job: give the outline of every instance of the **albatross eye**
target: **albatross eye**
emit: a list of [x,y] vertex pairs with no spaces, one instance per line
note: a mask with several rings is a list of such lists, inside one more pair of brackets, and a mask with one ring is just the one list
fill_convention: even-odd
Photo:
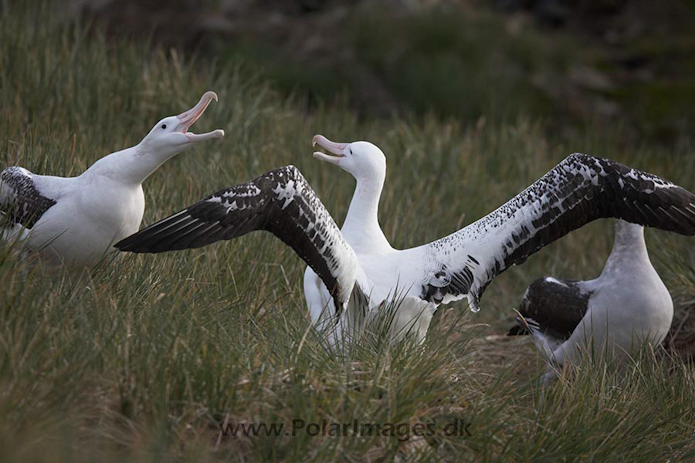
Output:
[[168,128],[167,127],[167,125],[166,124],[162,124],[161,128],[164,129]]

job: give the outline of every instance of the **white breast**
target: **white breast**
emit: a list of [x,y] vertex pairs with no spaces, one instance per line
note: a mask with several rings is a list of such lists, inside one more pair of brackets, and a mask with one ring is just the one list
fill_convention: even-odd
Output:
[[124,185],[113,182],[103,177],[85,184],[85,179],[75,178],[76,185],[63,195],[41,218],[33,228],[28,238],[28,244],[32,249],[42,250],[43,254],[68,265],[93,265],[97,263],[113,250],[112,245],[122,239],[138,231],[143,216],[145,203],[141,186]]

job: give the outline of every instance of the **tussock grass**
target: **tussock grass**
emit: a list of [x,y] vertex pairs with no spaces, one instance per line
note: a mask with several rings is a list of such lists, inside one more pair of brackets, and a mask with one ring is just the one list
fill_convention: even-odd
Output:
[[[258,234],[199,250],[153,256],[123,256],[83,277],[49,270],[12,258],[10,249],[0,248],[0,456],[6,461],[310,461],[465,460],[469,461],[654,460],[690,461],[695,455],[694,366],[660,352],[647,352],[623,370],[600,362],[582,365],[545,391],[536,384],[544,365],[526,339],[499,338],[514,318],[512,309],[528,283],[544,274],[581,278],[597,276],[611,246],[611,223],[595,223],[557,243],[497,279],[487,291],[480,314],[468,314],[463,303],[439,312],[427,342],[419,347],[407,338],[391,346],[368,334],[336,357],[310,326],[301,290],[302,262],[273,237]],[[504,124],[492,120],[469,126],[428,117],[362,120],[336,102],[309,111],[276,93],[242,63],[209,61],[132,42],[107,41],[95,28],[54,24],[50,10],[3,3],[0,30],[0,165],[20,164],[35,172],[74,176],[104,154],[137,143],[160,117],[180,112],[210,88],[221,96],[198,123],[200,131],[223,127],[227,137],[187,151],[165,165],[146,182],[147,207],[145,224],[170,214],[215,190],[289,163],[297,164],[336,218],[344,217],[354,182],[347,174],[311,159],[311,135],[321,132],[336,140],[369,139],[383,148],[388,158],[388,177],[381,205],[381,224],[396,247],[407,247],[440,237],[485,214],[536,179],[572,151],[583,150],[660,174],[692,190],[694,156],[688,147],[669,153],[622,136],[619,128],[588,128],[571,142],[559,143],[545,131],[544,123],[529,116]],[[470,424],[470,436],[307,436],[219,436],[224,423],[291,423],[298,419],[308,422],[361,423],[434,423],[439,429],[459,418]],[[689,240],[649,231],[656,264],[679,301],[692,302],[694,274]]]

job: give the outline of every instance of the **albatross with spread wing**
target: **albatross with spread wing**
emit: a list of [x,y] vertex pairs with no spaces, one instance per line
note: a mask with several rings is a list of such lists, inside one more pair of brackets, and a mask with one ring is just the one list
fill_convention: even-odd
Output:
[[315,152],[315,157],[340,167],[353,175],[358,182],[342,232],[297,168],[290,166],[271,171],[249,182],[224,189],[118,243],[116,247],[124,251],[152,253],[201,247],[222,240],[229,240],[257,230],[269,231],[291,247],[309,266],[305,280],[305,296],[314,320],[326,316],[349,323],[352,307],[348,307],[354,288],[366,297],[370,308],[377,308],[390,297],[403,296],[393,322],[397,331],[413,329],[420,339],[425,335],[432,315],[438,305],[466,298],[472,310],[477,311],[481,295],[494,278],[512,265],[521,263],[530,255],[568,233],[596,219],[613,217],[686,235],[695,235],[695,194],[654,175],[639,171],[609,160],[579,153],[572,154],[530,186],[490,214],[454,233],[431,243],[405,250],[392,249],[381,231],[377,218],[379,199],[385,177],[385,156],[379,148],[368,142],[336,143],[317,135],[313,140],[333,155]]

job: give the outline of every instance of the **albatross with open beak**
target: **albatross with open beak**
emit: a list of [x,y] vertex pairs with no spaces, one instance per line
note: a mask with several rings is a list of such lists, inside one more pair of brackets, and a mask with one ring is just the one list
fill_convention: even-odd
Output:
[[94,265],[113,249],[113,244],[137,231],[143,218],[145,201],[142,184],[159,166],[185,149],[199,142],[224,136],[224,131],[220,129],[202,134],[190,133],[189,129],[202,115],[211,101],[217,99],[215,92],[207,91],[193,108],[180,114],[161,119],[136,146],[112,153],[100,159],[79,176],[67,178],[34,174],[21,167],[10,167],[0,173],[0,230],[4,240],[21,240],[23,249],[40,251],[41,255],[54,262],[63,263],[72,268]]

